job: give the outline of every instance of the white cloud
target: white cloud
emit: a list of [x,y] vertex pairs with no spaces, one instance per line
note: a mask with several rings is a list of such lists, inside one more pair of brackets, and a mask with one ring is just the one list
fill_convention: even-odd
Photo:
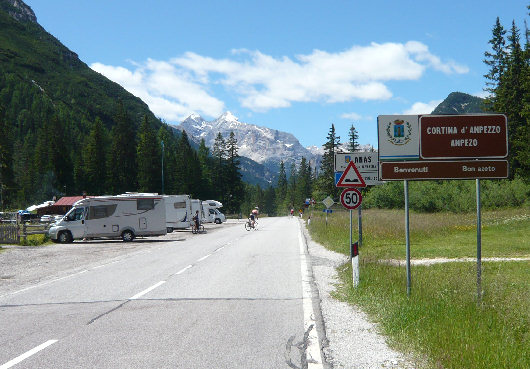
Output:
[[410,115],[426,114],[430,114],[443,100],[433,100],[427,103],[419,102],[414,103],[411,107],[403,112],[403,114]]
[[349,113],[344,113],[339,116],[343,119],[354,121],[357,121],[362,119],[362,117],[360,114],[353,112]]
[[110,66],[99,63],[94,63],[89,67],[121,85],[130,92],[144,101],[156,115],[170,121],[180,121],[194,111],[207,116],[219,116],[224,111],[225,107],[223,102],[207,93],[205,87],[184,71],[167,62],[162,62],[150,59],[144,64],[135,66],[135,70],[131,71],[126,68]]
[[419,42],[412,41],[405,43],[372,43],[366,46],[355,46],[340,52],[330,52],[317,50],[305,55],[274,57],[260,52],[243,49],[232,49],[233,58],[218,59],[189,52],[168,61],[158,61],[149,59],[143,64],[134,64],[132,70],[95,63],[90,67],[119,83],[131,92],[145,101],[156,114],[167,119],[176,120],[194,110],[208,116],[218,116],[224,109],[224,103],[209,92],[208,86],[220,85],[239,98],[241,106],[257,111],[288,107],[297,102],[337,103],[358,100],[386,100],[394,96],[386,84],[390,81],[419,80],[428,68],[445,73],[467,73],[468,68],[451,61],[445,62],[429,51],[427,46]]

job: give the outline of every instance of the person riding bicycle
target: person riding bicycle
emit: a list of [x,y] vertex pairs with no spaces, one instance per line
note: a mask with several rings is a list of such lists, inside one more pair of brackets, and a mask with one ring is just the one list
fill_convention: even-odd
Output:
[[193,216],[192,220],[194,221],[196,229],[197,229],[197,232],[200,228],[199,229],[200,225],[200,222],[199,211],[197,210],[195,215]]
[[255,224],[255,216],[254,212],[251,212],[249,216],[249,220],[252,228],[254,228]]
[[254,214],[255,220],[258,220],[259,211],[259,207],[256,206],[252,211],[253,216]]

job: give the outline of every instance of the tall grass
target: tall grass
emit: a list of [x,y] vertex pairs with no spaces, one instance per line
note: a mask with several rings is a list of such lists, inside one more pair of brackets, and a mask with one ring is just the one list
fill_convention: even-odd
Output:
[[[411,252],[413,258],[434,257],[471,257],[476,255],[476,213],[467,213],[457,214],[452,212],[434,213],[426,213],[410,212]],[[517,208],[485,211],[482,215],[482,235],[483,253],[484,257],[530,255],[530,208]],[[405,228],[404,211],[395,209],[368,209],[362,211],[363,243],[361,250],[365,257],[378,258],[405,258]],[[328,226],[322,213],[313,212],[310,229],[316,241],[337,252],[349,254],[349,214],[340,210],[328,215]],[[353,213],[353,238],[358,240],[357,223],[357,211]]]
[[[483,262],[482,275],[483,297],[477,304],[476,263],[448,263],[429,266],[412,266],[412,294],[407,297],[405,268],[378,262],[383,258],[404,258],[404,210],[382,210],[370,209],[363,212],[363,245],[360,251],[360,286],[354,290],[352,286],[351,266],[348,262],[338,271],[341,283],[337,286],[336,297],[362,307],[379,326],[394,347],[418,358],[417,367],[423,367],[426,362],[429,368],[530,368],[530,261],[505,262]],[[456,257],[476,255],[476,217],[474,213],[457,214],[451,213],[412,213],[411,214],[411,257]],[[528,208],[487,211],[483,212],[483,256],[530,256],[530,212]],[[313,238],[330,249],[349,254],[349,218],[347,212],[335,212],[329,216],[327,227],[323,215],[314,212],[309,229]],[[354,220],[354,238],[357,238],[355,215]]]

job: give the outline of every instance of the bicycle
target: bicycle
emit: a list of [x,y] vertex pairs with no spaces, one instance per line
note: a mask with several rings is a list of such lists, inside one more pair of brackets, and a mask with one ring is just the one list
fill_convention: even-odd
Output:
[[248,232],[249,231],[252,229],[257,230],[258,222],[256,221],[255,220],[253,225],[252,222],[249,218],[245,224],[245,228]]
[[195,234],[202,233],[206,230],[204,230],[204,226],[201,224],[200,223],[198,230],[196,224],[193,223],[191,226],[192,233]]

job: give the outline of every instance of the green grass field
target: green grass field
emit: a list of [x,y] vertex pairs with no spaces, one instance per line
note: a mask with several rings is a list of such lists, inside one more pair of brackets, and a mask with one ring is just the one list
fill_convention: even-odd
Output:
[[[360,287],[354,290],[351,281],[351,267],[349,262],[339,270],[341,284],[337,286],[336,297],[362,307],[374,321],[378,322],[383,333],[388,336],[392,346],[419,359],[416,367],[447,368],[530,368],[530,261],[492,262],[483,260],[482,279],[483,295],[481,305],[477,304],[476,263],[449,263],[411,267],[412,285],[411,295],[407,298],[405,268],[378,262],[388,258],[405,259],[404,210],[374,210],[363,211],[363,246],[360,250]],[[423,214],[411,213],[411,258],[445,258],[476,257],[476,215],[445,213]],[[530,257],[530,211],[526,208],[484,212],[482,233],[483,257]],[[349,213],[334,213],[328,219],[328,226],[325,225],[324,216],[315,212],[309,227],[313,239],[331,249],[345,254],[349,253]],[[357,217],[354,213],[354,239],[356,239]]]

